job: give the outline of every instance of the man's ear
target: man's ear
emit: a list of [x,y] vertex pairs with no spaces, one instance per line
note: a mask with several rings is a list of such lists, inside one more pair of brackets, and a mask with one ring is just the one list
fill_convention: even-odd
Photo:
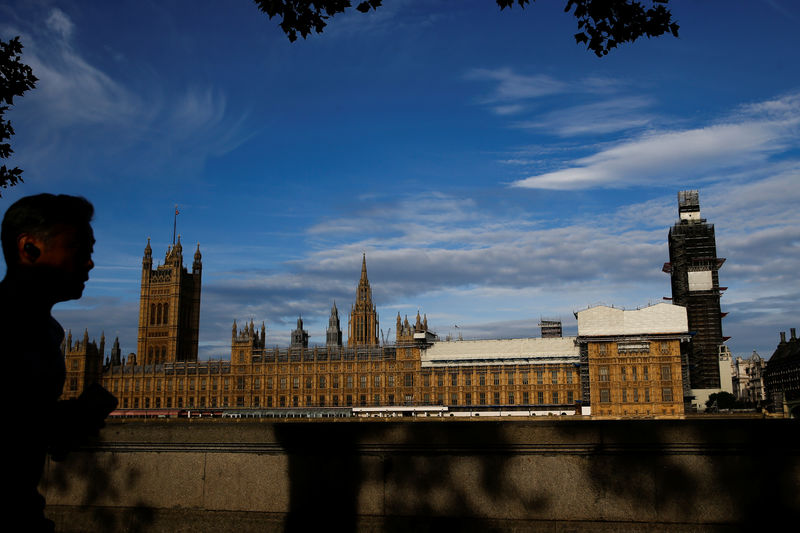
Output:
[[17,240],[17,246],[20,262],[20,264],[33,264],[40,257],[43,245],[41,241],[32,235],[26,234],[21,234]]

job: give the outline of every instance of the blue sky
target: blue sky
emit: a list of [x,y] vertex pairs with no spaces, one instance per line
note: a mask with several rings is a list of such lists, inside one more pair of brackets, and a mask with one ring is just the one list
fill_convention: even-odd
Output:
[[25,168],[25,184],[3,192],[2,209],[21,196],[46,191],[85,195],[96,205],[96,266],[82,300],[58,305],[54,314],[66,328],[119,338],[124,352],[135,351],[141,259],[147,236],[161,260],[172,237],[173,205],[179,205],[178,227],[185,249],[200,244],[204,262],[200,357],[228,357],[232,320],[266,322],[269,344],[285,345],[300,313],[314,342],[323,343],[330,305],[336,299],[345,327],[364,252],[383,331],[393,337],[396,314],[427,313],[430,326],[441,335],[461,333],[465,337],[537,336],[539,317],[562,318],[567,332],[575,334],[573,311],[601,302],[631,308],[658,302],[670,293],[668,276],[660,271],[668,257],[666,236],[677,217],[676,192],[699,188],[703,216],[716,225],[718,255],[728,259],[722,270],[724,332],[735,355],[772,354],[780,331],[798,326],[800,251],[800,71],[798,64],[800,5],[792,0],[670,2],[681,36],[638,41],[600,59],[574,43],[575,21],[562,12],[563,2],[540,1],[526,9],[500,12],[493,0],[386,0],[377,13],[337,15],[322,34],[293,43],[250,2],[55,2],[42,0],[0,3],[0,36],[22,36],[25,58],[41,81],[8,114],[16,129],[11,164]]

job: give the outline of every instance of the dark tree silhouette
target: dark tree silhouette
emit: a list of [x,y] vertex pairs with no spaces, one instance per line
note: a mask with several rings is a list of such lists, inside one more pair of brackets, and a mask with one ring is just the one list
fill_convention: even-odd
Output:
[[[29,66],[22,63],[20,55],[23,48],[18,36],[8,41],[0,40],[0,158],[7,159],[13,151],[10,144],[6,141],[14,134],[14,130],[10,122],[4,118],[4,114],[13,104],[14,96],[21,96],[28,90],[33,89],[37,80]],[[0,188],[6,188],[22,181],[22,170],[17,167],[9,170],[4,163],[0,168]]]
[[[669,33],[677,38],[679,25],[672,20],[672,14],[666,6],[670,0],[648,0],[650,8],[635,0],[567,0],[564,11],[573,15],[577,20],[578,32],[574,36],[577,43],[584,43],[589,50],[601,57],[620,44],[634,41],[640,37],[654,37]],[[291,42],[296,41],[298,32],[304,39],[313,31],[322,33],[328,19],[352,7],[351,0],[254,0],[260,10],[267,14],[269,18],[278,17],[281,21],[279,25]],[[381,6],[383,0],[366,0],[358,3],[356,10],[366,13]],[[515,4],[523,8],[534,0],[494,0],[501,9],[510,8]]]
[[706,408],[727,409],[739,408],[743,406],[741,402],[737,401],[735,397],[731,392],[721,391],[720,392],[711,394],[706,402]]

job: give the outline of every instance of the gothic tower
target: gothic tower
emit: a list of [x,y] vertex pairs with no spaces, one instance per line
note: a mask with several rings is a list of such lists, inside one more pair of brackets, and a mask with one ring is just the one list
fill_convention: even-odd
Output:
[[361,277],[358,286],[356,296],[356,300],[352,307],[349,322],[349,327],[348,346],[379,346],[379,341],[378,333],[379,331],[379,324],[376,309],[372,301],[372,295],[370,285],[367,276],[365,253],[362,257],[362,266]]
[[718,271],[726,259],[717,257],[714,226],[700,216],[699,195],[697,190],[678,192],[679,220],[670,230],[668,237],[670,261],[664,265],[664,272],[671,274],[672,302],[687,308],[689,330],[694,333],[689,354],[689,378],[691,388],[720,388],[719,359],[719,347],[726,339],[722,334],[720,297],[725,288],[719,286]]
[[142,265],[142,276],[137,351],[139,364],[156,364],[179,361],[196,361],[198,356],[198,339],[202,262],[198,243],[195,254],[191,274],[183,265],[182,247],[179,236],[177,243],[168,248],[163,264],[153,268],[152,251],[149,237],[144,253]]
[[105,344],[105,337],[102,333],[99,347],[95,340],[89,341],[88,330],[85,330],[82,339],[73,342],[71,330],[62,342],[61,350],[65,357],[66,376],[63,399],[76,399],[85,388],[93,383],[99,383],[102,375]]
[[330,347],[342,347],[342,332],[340,326],[340,322],[338,314],[338,310],[334,301],[331,311],[327,333],[326,345]]
[[121,366],[121,351],[119,343],[119,339],[120,338],[116,337],[111,351],[110,360],[110,364],[113,366]]
[[298,317],[296,329],[292,331],[291,336],[291,348],[308,348],[309,335],[307,330],[303,330],[303,324],[302,317]]

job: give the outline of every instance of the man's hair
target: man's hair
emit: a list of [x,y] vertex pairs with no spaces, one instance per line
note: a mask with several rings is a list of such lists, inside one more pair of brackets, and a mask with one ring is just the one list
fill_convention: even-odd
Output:
[[22,198],[10,206],[4,215],[0,236],[3,252],[8,268],[11,268],[18,263],[17,237],[25,232],[46,241],[50,238],[54,229],[60,225],[71,227],[79,227],[90,224],[94,213],[94,207],[89,201],[82,197],[44,193]]

